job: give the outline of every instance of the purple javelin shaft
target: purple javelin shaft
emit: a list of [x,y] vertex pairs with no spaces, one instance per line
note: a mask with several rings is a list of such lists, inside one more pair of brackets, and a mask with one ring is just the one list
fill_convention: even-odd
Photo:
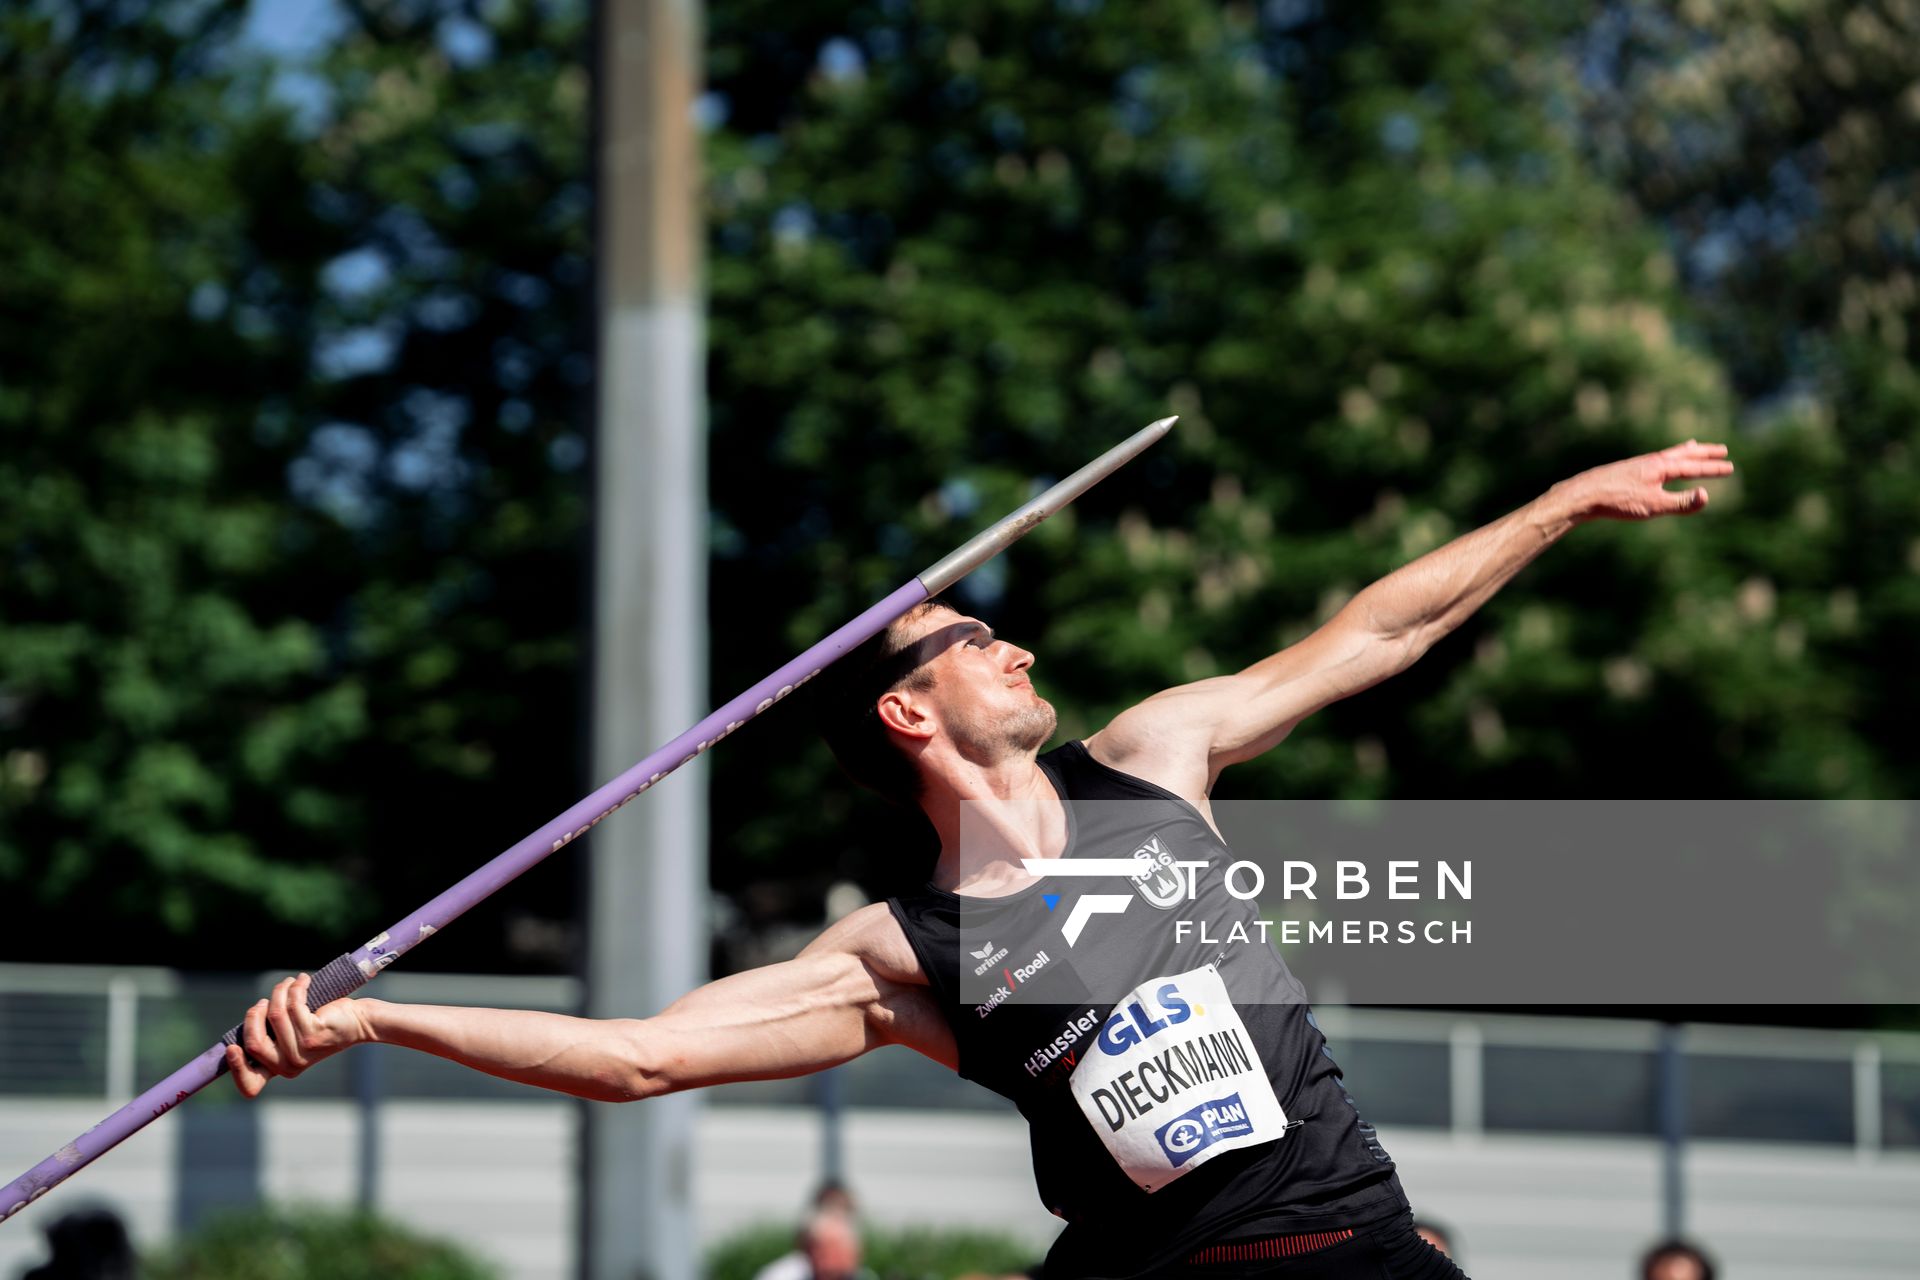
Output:
[[[427,937],[595,825],[773,705],[914,606],[946,588],[1163,436],[1174,421],[1170,417],[1151,424],[975,537],[743,693],[356,950],[339,957],[314,974],[307,1001],[312,1009],[353,992]],[[240,1038],[237,1025],[217,1043],[0,1190],[0,1223],[224,1073],[226,1048]]]

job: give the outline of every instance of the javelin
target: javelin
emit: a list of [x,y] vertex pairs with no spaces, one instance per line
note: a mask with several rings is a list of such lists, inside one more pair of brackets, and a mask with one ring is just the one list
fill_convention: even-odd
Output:
[[[353,993],[420,942],[553,853],[590,831],[595,825],[779,701],[906,612],[950,586],[1163,437],[1176,419],[1168,416],[1149,425],[977,535],[743,693],[355,951],[341,955],[313,974],[307,998],[310,1010]],[[216,1044],[0,1190],[0,1223],[6,1220],[101,1155],[223,1074],[226,1045],[239,1043],[238,1024]]]

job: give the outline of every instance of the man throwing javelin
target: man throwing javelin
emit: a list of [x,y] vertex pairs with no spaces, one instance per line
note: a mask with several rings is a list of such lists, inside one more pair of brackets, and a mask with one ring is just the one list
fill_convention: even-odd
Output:
[[[1166,690],[1127,710],[1090,738],[1041,753],[1057,721],[1029,678],[1035,657],[940,601],[922,604],[837,664],[815,698],[830,746],[855,779],[925,814],[941,846],[926,888],[854,911],[788,961],[713,981],[648,1019],[590,1020],[540,1012],[419,1006],[348,997],[307,1012],[305,975],[284,980],[248,1011],[227,1063],[245,1096],[356,1043],[383,1042],[425,1051],[507,1079],[603,1101],[631,1101],[700,1086],[812,1073],[888,1044],[903,1044],[1010,1098],[1031,1124],[1036,1183],[1045,1204],[1068,1223],[1045,1263],[1048,1279],[1194,1276],[1455,1277],[1462,1273],[1415,1234],[1394,1164],[1356,1108],[1295,981],[1272,948],[1179,942],[1141,932],[1142,912],[1118,913],[1074,947],[1028,860],[1118,856],[1149,848],[1158,867],[1225,857],[1208,802],[1221,770],[1275,747],[1305,716],[1403,671],[1554,542],[1588,519],[1640,520],[1704,510],[1706,490],[1665,485],[1731,474],[1725,446],[1691,442],[1575,475],[1524,507],[1419,559],[1364,589],[1312,636],[1237,673]],[[1251,904],[1200,900],[1222,922]],[[983,996],[968,978],[1003,973]]]

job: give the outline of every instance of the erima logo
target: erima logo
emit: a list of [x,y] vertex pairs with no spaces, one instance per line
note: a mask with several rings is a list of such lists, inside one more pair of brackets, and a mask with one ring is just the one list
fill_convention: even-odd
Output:
[[1011,997],[1012,990],[1024,983],[1050,963],[1051,959],[1047,951],[1041,949],[1027,965],[1001,970],[1005,983],[995,989],[983,1003],[975,1006],[976,1016],[983,1018]]
[[992,942],[988,941],[983,947],[977,950],[969,949],[969,955],[981,962],[972,970],[975,977],[985,976],[987,971],[1004,960],[1008,953],[1008,949],[1003,947],[996,950]]

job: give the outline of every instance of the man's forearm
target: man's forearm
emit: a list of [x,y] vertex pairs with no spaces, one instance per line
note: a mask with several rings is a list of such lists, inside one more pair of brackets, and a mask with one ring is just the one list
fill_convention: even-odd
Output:
[[641,1023],[635,1020],[594,1020],[538,1011],[399,1004],[373,999],[355,1000],[372,1042],[394,1044],[440,1056],[498,1077],[599,1101],[628,1101],[659,1092],[643,1063]]
[[1407,642],[1416,655],[1461,624],[1539,554],[1579,523],[1573,503],[1556,487],[1538,499],[1411,562],[1363,590],[1347,606],[1370,632]]

